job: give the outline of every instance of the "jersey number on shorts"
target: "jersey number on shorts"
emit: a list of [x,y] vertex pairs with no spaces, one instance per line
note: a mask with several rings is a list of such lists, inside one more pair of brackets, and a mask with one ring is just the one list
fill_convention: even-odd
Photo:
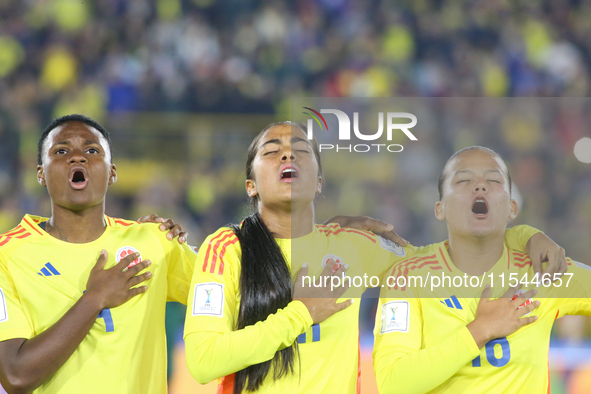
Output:
[[114,330],[114,325],[110,309],[109,308],[105,308],[98,314],[97,319],[100,318],[104,319],[105,326],[106,328],[106,332],[113,332]]
[[[510,361],[511,355],[509,343],[506,337],[495,339],[490,341],[485,345],[486,353],[486,357],[488,361],[492,366],[497,367],[502,367],[506,365]],[[472,362],[472,367],[481,367],[481,359],[478,355]],[[501,348],[502,356],[499,358],[496,357],[495,352],[495,346],[500,344]]]

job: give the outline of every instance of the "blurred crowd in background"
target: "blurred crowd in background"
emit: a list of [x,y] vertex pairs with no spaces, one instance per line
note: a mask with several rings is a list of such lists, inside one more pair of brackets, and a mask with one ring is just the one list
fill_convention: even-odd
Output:
[[[190,243],[198,244],[219,226],[239,220],[249,212],[244,191],[244,164],[248,143],[268,122],[289,119],[296,109],[289,101],[295,97],[456,97],[589,96],[591,92],[591,0],[510,1],[506,0],[470,1],[421,0],[391,1],[361,0],[301,0],[295,1],[215,0],[0,0],[0,233],[14,227],[25,212],[50,215],[47,194],[36,182],[36,152],[39,133],[54,117],[77,112],[98,120],[112,133],[114,157],[120,180],[110,191],[107,213],[132,219],[152,213],[173,218],[191,232]],[[464,108],[462,125],[443,114],[426,127],[418,145],[407,144],[401,154],[369,155],[362,165],[352,165],[345,155],[324,155],[328,186],[318,202],[319,222],[337,214],[369,214],[392,223],[402,236],[418,245],[443,239],[446,229],[433,219],[432,208],[436,198],[436,180],[446,159],[457,149],[479,142],[497,150],[506,158],[524,207],[517,221],[543,229],[575,258],[590,263],[591,247],[586,239],[591,230],[591,170],[573,155],[575,143],[590,134],[591,113],[589,100],[574,99],[549,102],[548,107],[516,107],[495,121],[487,111]],[[588,320],[572,320],[560,327],[557,336],[580,342],[588,336]]]

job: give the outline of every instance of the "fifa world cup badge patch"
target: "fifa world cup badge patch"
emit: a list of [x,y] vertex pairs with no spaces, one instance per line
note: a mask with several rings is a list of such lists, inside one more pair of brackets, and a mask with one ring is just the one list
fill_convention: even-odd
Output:
[[[136,249],[130,246],[126,246],[119,248],[119,249],[116,254],[116,262],[118,263],[130,254],[136,253],[140,252]],[[128,270],[130,268],[140,263],[142,260],[141,253],[140,256],[129,264],[127,266],[123,271],[124,272]]]
[[192,316],[210,316],[223,317],[224,291],[224,285],[216,282],[212,282],[208,283],[202,283],[195,285],[193,300]]
[[326,255],[325,255],[322,261],[322,268],[324,269],[328,261],[328,260],[333,259],[334,263],[331,274],[333,274],[340,268],[345,265],[343,261],[343,258],[337,255],[332,254],[328,254]]
[[383,334],[391,332],[408,332],[409,326],[409,302],[402,300],[397,301],[393,301],[386,303],[382,306],[382,319],[380,333]]
[[380,236],[378,236],[379,241],[380,245],[382,248],[395,254],[395,255],[405,257],[406,253],[403,247],[392,241],[384,238]]
[[8,318],[6,302],[5,296],[3,291],[1,287],[0,289],[0,323],[8,320]]

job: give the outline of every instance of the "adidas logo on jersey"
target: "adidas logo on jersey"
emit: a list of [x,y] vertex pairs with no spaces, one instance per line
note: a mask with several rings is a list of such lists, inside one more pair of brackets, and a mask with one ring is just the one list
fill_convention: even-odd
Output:
[[463,309],[459,301],[455,295],[454,295],[449,298],[450,299],[441,300],[440,302],[453,309],[458,309],[462,310]]
[[45,264],[45,266],[38,273],[38,275],[47,277],[50,276],[54,276],[61,275],[53,265],[49,262]]

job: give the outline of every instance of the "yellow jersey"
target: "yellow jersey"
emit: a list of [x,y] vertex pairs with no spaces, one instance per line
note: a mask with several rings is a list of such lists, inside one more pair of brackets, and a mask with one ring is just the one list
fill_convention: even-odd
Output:
[[[391,281],[381,291],[374,333],[374,366],[380,393],[549,393],[548,359],[550,332],[556,319],[569,314],[591,315],[591,272],[588,266],[568,260],[568,273],[555,283],[546,280],[541,282],[535,300],[540,299],[541,305],[531,313],[539,317],[537,321],[518,330],[505,338],[491,340],[482,349],[478,348],[466,325],[474,320],[482,284],[492,284],[492,298],[498,298],[519,281],[540,282],[534,275],[531,261],[527,255],[505,248],[502,256],[488,272],[479,277],[469,276],[456,268],[448,253],[447,241],[438,250],[402,261],[384,278],[384,282]],[[468,279],[437,288],[420,285],[419,277],[425,279],[434,275]],[[521,289],[526,291],[536,287],[536,283],[530,283]],[[403,277],[407,279],[398,281],[393,279]]]
[[69,243],[52,237],[38,225],[47,218],[26,215],[16,228],[0,236],[0,341],[16,338],[30,339],[51,327],[74,305],[84,292],[90,272],[96,263],[101,249],[108,250],[107,270],[130,252],[138,251],[143,259],[149,259],[153,262],[149,269],[153,274],[146,292],[133,298],[121,306],[101,311],[93,327],[69,359],[50,379],[33,393],[138,393],[167,393],[166,369],[165,306],[167,300],[186,303],[192,271],[197,256],[189,247],[166,240],[166,234],[158,229],[158,224],[143,224],[105,216],[106,231],[93,242],[82,244]]
[[[358,393],[360,378],[359,355],[359,299],[346,309],[335,314],[319,324],[312,325],[312,320],[306,307],[300,301],[292,301],[284,308],[269,316],[266,320],[240,330],[236,329],[240,306],[240,291],[241,255],[240,242],[231,229],[222,228],[207,238],[200,248],[192,280],[185,325],[186,356],[191,371],[202,384],[220,377],[219,393],[231,393],[233,389],[233,373],[252,365],[272,359],[276,352],[291,345],[297,340],[299,347],[299,358],[295,361],[296,373],[274,381],[271,371],[257,393],[318,393],[322,392],[347,393]],[[396,244],[366,231],[341,227],[336,224],[315,226],[313,232],[303,237],[291,240],[276,239],[288,263],[293,280],[304,262],[308,264],[308,276],[318,276],[329,259],[348,265],[347,276],[355,279],[351,287],[338,302],[357,297],[369,286],[379,286],[382,277],[394,263],[416,253],[432,252],[439,248],[438,244],[420,248],[409,245],[403,248]],[[509,231],[516,237],[515,246],[523,248],[536,229],[522,227]]]

